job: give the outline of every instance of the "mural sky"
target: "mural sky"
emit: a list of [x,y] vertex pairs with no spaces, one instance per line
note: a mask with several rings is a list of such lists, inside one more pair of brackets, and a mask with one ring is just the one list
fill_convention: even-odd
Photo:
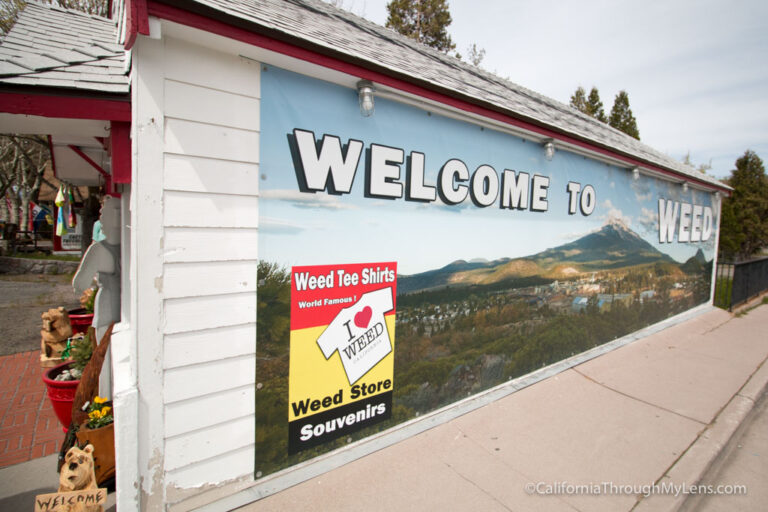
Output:
[[[542,144],[378,97],[373,117],[361,117],[356,91],[267,66],[262,73],[260,217],[260,258],[287,266],[378,261],[397,261],[399,274],[408,275],[438,268],[457,260],[493,259],[524,257],[574,240],[617,220],[680,263],[702,249],[708,261],[714,257],[715,233],[704,243],[660,243],[658,228],[659,198],[713,207],[717,227],[717,208],[712,194],[691,189],[685,192],[676,184],[643,175],[635,181],[630,171],[558,149],[551,161],[546,160]],[[489,207],[478,207],[468,198],[456,205],[445,204],[440,198],[428,203],[365,197],[365,153],[361,156],[350,193],[340,195],[300,192],[289,137],[297,129],[313,132],[317,141],[326,134],[337,136],[344,145],[351,139],[362,141],[366,151],[374,144],[402,149],[406,157],[413,151],[425,154],[424,184],[435,187],[441,167],[452,158],[465,163],[470,175],[481,165],[491,166],[500,178],[505,169],[549,177],[546,211],[500,208],[498,199]],[[569,214],[569,181],[595,188],[595,208],[591,215]],[[399,182],[406,183],[406,161],[402,162]]]

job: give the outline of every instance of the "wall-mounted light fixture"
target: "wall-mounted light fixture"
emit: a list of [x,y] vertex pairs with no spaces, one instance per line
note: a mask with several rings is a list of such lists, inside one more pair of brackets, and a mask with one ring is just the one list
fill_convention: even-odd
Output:
[[687,193],[689,189],[688,182],[684,182],[682,186],[682,189],[683,193]]
[[632,175],[634,180],[638,180],[640,176],[640,172],[639,167],[634,167],[632,170]]
[[361,80],[357,82],[357,86],[359,101],[360,112],[362,116],[369,117],[373,115],[375,107],[374,102],[374,94],[375,90],[372,82],[368,80]]
[[551,161],[554,157],[556,148],[554,143],[552,139],[548,139],[543,143],[545,157],[547,161]]

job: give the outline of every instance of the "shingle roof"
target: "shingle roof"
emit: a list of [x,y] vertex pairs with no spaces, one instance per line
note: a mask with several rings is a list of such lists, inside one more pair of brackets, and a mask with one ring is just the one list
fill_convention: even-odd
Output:
[[185,9],[213,12],[258,26],[283,34],[293,40],[299,40],[329,52],[352,57],[357,62],[375,69],[383,69],[404,80],[414,82],[439,91],[457,93],[472,103],[478,103],[544,127],[623,154],[662,168],[721,187],[727,187],[713,177],[706,175],[571,107],[418,43],[390,30],[319,0],[189,0],[182,2],[170,1]]
[[116,42],[116,26],[113,20],[58,7],[29,2],[20,14],[16,23],[0,43],[0,84],[62,88],[85,92],[129,94],[129,81],[125,68],[125,54],[121,45]]

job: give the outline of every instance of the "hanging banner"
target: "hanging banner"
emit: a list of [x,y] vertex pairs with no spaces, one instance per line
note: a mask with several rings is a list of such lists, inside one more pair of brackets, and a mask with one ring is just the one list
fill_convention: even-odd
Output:
[[[54,220],[54,250],[61,251],[82,251],[81,247],[83,234],[82,231],[83,222],[81,214],[74,214],[76,219],[74,227],[70,226],[68,220],[62,220],[61,215],[58,214],[64,210],[56,206]],[[58,230],[61,226],[65,229]],[[57,232],[63,233],[59,236]]]
[[288,452],[295,453],[357,431],[391,417],[395,328],[396,262],[293,267],[291,274],[290,363],[289,372],[289,431]]

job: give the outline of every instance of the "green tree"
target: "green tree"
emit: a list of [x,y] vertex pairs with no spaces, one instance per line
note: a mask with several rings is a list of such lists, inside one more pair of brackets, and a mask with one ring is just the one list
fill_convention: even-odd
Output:
[[606,122],[607,121],[604,110],[603,104],[599,96],[599,92],[597,88],[593,86],[588,96],[584,88],[579,86],[570,99],[570,106],[571,106],[588,115],[602,122]]
[[604,110],[603,104],[599,96],[599,93],[597,88],[593,86],[588,97],[586,104],[586,113],[598,120],[605,123],[607,120]]
[[451,24],[452,20],[446,0],[392,0],[387,4],[388,16],[385,27],[392,28],[401,34],[446,53],[456,47],[447,32],[447,27]]
[[723,201],[719,250],[720,254],[727,258],[747,259],[768,245],[768,180],[762,160],[752,150],[747,150],[743,156],[736,160],[736,169],[732,170],[727,183],[734,189],[732,195]]
[[258,277],[257,332],[258,351],[261,356],[277,356],[287,354],[289,348],[291,275],[290,271],[275,263],[263,261],[259,261],[257,272]]
[[579,86],[571,97],[570,100],[570,106],[582,112],[583,113],[587,113],[587,106],[586,93],[583,87]]
[[629,105],[628,94],[622,89],[616,96],[608,121],[609,125],[639,140],[640,138],[636,120]]

